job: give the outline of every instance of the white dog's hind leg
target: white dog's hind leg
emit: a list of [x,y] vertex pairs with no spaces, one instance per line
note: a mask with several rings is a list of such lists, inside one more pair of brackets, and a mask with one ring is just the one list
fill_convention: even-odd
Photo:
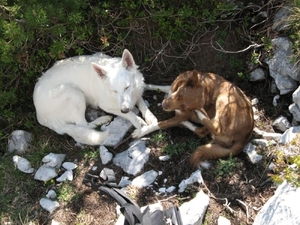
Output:
[[172,88],[170,87],[172,86],[168,85],[163,86],[165,85],[159,85],[145,84],[145,90],[161,91],[167,93],[169,93],[170,89]]
[[148,125],[153,124],[157,124],[158,122],[157,118],[154,115],[149,109],[146,104],[143,98],[142,97],[138,100],[137,105],[143,116],[143,117]]

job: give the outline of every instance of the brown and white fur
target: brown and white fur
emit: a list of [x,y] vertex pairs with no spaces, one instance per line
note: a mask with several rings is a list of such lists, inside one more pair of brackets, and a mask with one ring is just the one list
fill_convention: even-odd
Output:
[[[180,74],[170,86],[164,86],[148,85],[147,88],[154,90],[159,89],[166,92],[170,89],[169,96],[162,102],[162,106],[165,111],[176,111],[175,117],[150,125],[141,127],[133,132],[133,137],[137,138],[159,129],[164,129],[175,126],[180,124],[195,132],[198,136],[203,137],[211,133],[213,138],[214,142],[199,146],[189,159],[192,166],[196,166],[207,160],[227,157],[231,154],[234,156],[240,153],[251,137],[254,125],[253,112],[251,103],[245,94],[237,87],[222,77],[212,73],[203,73],[193,70]],[[203,124],[203,127],[195,126],[192,122]]]

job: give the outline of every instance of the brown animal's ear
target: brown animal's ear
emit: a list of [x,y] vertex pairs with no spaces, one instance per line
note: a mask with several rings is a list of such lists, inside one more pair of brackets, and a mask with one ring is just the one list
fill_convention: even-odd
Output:
[[100,77],[102,78],[106,77],[107,72],[105,70],[95,63],[92,63],[93,68]]
[[189,77],[187,82],[187,86],[193,87],[197,86],[198,82],[198,72],[197,70],[193,70],[190,74],[189,72]]

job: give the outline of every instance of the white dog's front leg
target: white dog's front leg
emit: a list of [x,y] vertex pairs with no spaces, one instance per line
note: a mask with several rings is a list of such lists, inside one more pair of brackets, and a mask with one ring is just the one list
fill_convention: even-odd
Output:
[[153,124],[157,124],[158,122],[157,118],[154,115],[147,106],[143,98],[142,97],[138,100],[137,105],[143,116],[143,117],[148,125]]
[[110,111],[110,113],[120,116],[128,120],[132,123],[135,128],[139,128],[143,126],[146,126],[147,124],[141,117],[137,116],[134,112],[130,111],[127,113],[122,113],[119,111]]
[[153,124],[145,126],[144,126],[140,128],[134,130],[133,134],[132,132],[132,137],[135,138],[139,138],[145,136],[145,135],[157,130],[158,130],[161,128],[157,125],[159,124]]

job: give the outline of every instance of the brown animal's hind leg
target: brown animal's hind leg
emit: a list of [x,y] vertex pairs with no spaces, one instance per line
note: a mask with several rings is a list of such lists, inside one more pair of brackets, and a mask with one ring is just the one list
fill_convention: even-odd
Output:
[[214,124],[206,115],[206,111],[205,113],[204,109],[201,109],[201,111],[199,110],[195,110],[195,111],[197,114],[199,118],[203,124],[212,134],[216,136],[220,135],[221,132],[220,131],[218,124]]

